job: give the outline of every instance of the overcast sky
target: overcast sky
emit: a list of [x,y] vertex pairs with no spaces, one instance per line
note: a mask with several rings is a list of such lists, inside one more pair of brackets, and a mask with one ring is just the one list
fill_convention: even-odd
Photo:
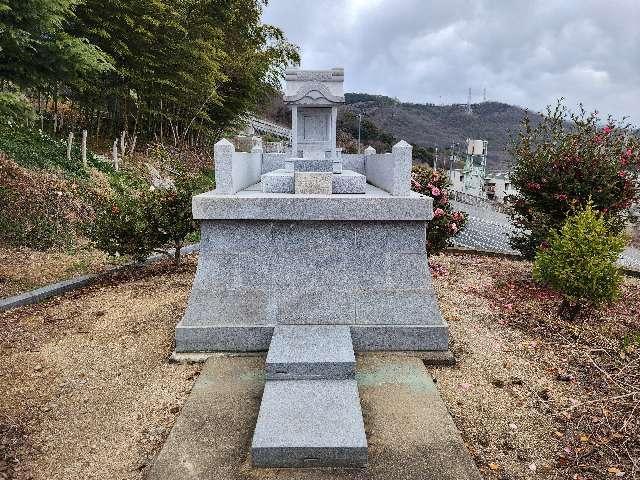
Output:
[[301,48],[302,67],[311,69],[341,66],[345,68],[345,91],[386,94],[404,101],[440,103],[464,103],[471,86],[473,102],[481,101],[484,87],[488,99],[523,106],[537,111],[564,95],[571,108],[583,101],[585,108],[620,117],[626,114],[635,125],[640,124],[640,0],[275,0],[271,0],[263,15],[264,21],[281,27],[289,39]]

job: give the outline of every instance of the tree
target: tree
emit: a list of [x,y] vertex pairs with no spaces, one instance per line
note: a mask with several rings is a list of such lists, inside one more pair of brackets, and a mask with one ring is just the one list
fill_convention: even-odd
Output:
[[0,78],[10,81],[24,88],[49,89],[55,92],[61,83],[73,84],[94,74],[110,70],[110,60],[102,51],[79,36],[70,33],[69,26],[75,17],[74,10],[78,0],[0,0],[0,52]]
[[279,86],[279,81],[287,65],[299,62],[297,47],[287,42],[281,29],[259,22],[264,2],[259,0],[188,0],[180,3],[167,0],[142,0],[135,2],[120,0],[87,0],[77,10],[76,32],[86,37],[114,59],[115,71],[104,74],[100,82],[79,92],[79,100],[97,112],[107,112],[111,120],[110,130],[116,135],[125,130],[178,142],[197,132],[217,137],[226,129],[234,125],[246,111],[255,108],[257,100]]
[[521,130],[512,141],[510,152],[515,161],[510,178],[519,194],[506,200],[512,207],[512,219],[518,230],[511,240],[512,246],[528,258],[532,258],[551,230],[560,228],[571,213],[584,208],[591,199],[594,210],[603,214],[610,228],[615,233],[621,231],[627,222],[634,219],[631,207],[639,198],[640,141],[630,131],[627,125],[622,125],[609,117],[604,124],[596,113],[588,115],[582,108],[579,113],[569,115],[565,106],[560,101],[554,109],[548,108],[539,125],[533,127],[528,118],[524,117]]

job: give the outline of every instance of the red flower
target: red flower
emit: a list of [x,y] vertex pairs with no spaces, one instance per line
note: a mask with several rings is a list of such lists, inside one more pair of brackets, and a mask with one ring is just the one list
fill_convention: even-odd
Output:
[[606,135],[610,133],[613,129],[611,126],[608,125],[603,128],[603,133]]

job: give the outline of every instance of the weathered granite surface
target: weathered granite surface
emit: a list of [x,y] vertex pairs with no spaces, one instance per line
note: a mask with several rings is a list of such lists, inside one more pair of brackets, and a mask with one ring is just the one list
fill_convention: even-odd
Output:
[[265,193],[293,193],[295,188],[294,176],[294,172],[290,172],[283,169],[279,169],[266,173],[261,176],[260,188],[259,190]]
[[355,372],[355,359],[349,326],[311,325],[298,326],[286,325],[279,325],[274,328],[274,332],[268,352],[266,362],[266,372],[268,380],[301,380],[324,379],[339,380],[343,379],[354,378]]
[[262,157],[262,161],[261,172],[263,174],[277,170],[285,168],[285,162],[288,154],[282,153],[263,153]]
[[343,169],[353,171],[360,174],[365,175],[365,159],[364,155],[360,154],[345,154],[341,154],[342,160]]
[[217,191],[222,194],[230,195],[242,190],[260,181],[260,177],[262,169],[262,148],[258,147],[254,147],[250,153],[240,152],[235,152],[234,146],[227,139],[223,139],[215,144],[214,149],[215,173]]
[[[447,348],[447,330],[436,303],[425,253],[425,220],[382,221],[219,220],[202,222],[201,253],[188,307],[183,319],[177,327],[176,351],[207,350],[207,342],[211,342],[211,349],[238,350],[252,332],[241,326],[270,327],[280,324],[300,325],[317,324],[363,326],[373,325],[382,327],[379,331],[363,330],[354,341],[357,349],[387,349],[417,348],[439,350]],[[248,350],[259,349],[270,333],[262,329],[259,338],[248,342]],[[223,342],[215,340],[216,333],[230,326],[235,326]],[[390,330],[405,326],[401,333],[394,335]],[[419,332],[415,339],[410,339],[409,332]],[[333,197],[320,197],[325,203]],[[229,348],[220,348],[225,341]],[[404,199],[390,196],[386,199]],[[206,340],[197,340],[198,335]]]
[[[261,179],[261,183],[247,188],[252,191],[261,191],[264,193],[295,193],[295,172],[284,169],[279,169],[262,175]],[[342,173],[336,174],[334,169],[334,174],[331,178],[331,192],[334,194],[364,194],[367,190],[366,176],[350,170],[342,170]]]
[[332,195],[332,180],[333,174],[330,169],[327,171],[294,171],[294,186],[295,194],[310,195]]
[[298,172],[331,172],[333,168],[333,160],[331,159],[298,158],[291,158],[286,161],[286,163],[291,163],[293,171]]
[[367,462],[367,444],[356,382],[355,380],[287,380],[287,381],[266,381],[251,448],[252,462],[255,467],[365,466]]
[[406,142],[402,140],[392,147],[392,154],[378,154],[372,153],[373,149],[365,152],[365,169],[368,182],[394,195],[407,195],[410,191],[410,181],[412,158],[412,147]]
[[341,174],[333,176],[332,185],[332,190],[334,194],[363,194],[366,190],[366,177],[363,175],[353,171],[344,169]]

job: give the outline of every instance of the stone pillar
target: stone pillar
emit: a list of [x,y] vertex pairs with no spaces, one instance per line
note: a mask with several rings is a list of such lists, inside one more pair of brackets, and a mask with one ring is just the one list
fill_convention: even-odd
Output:
[[215,170],[216,192],[230,195],[235,193],[233,185],[232,170],[233,156],[235,152],[235,149],[232,143],[228,140],[223,138],[214,145],[214,156]]
[[293,105],[291,108],[292,116],[291,138],[292,152],[292,157],[297,157],[298,143],[297,137],[298,133],[298,117],[297,106]]
[[376,150],[372,146],[368,146],[368,147],[364,149],[364,154],[365,156],[369,155],[376,154]]
[[394,158],[393,179],[393,186],[390,192],[393,195],[405,195],[410,193],[412,160],[412,146],[402,139],[392,147],[392,154]]
[[331,128],[330,132],[331,154],[332,158],[335,159],[337,155],[336,154],[336,144],[337,116],[337,107],[332,105],[331,110]]

